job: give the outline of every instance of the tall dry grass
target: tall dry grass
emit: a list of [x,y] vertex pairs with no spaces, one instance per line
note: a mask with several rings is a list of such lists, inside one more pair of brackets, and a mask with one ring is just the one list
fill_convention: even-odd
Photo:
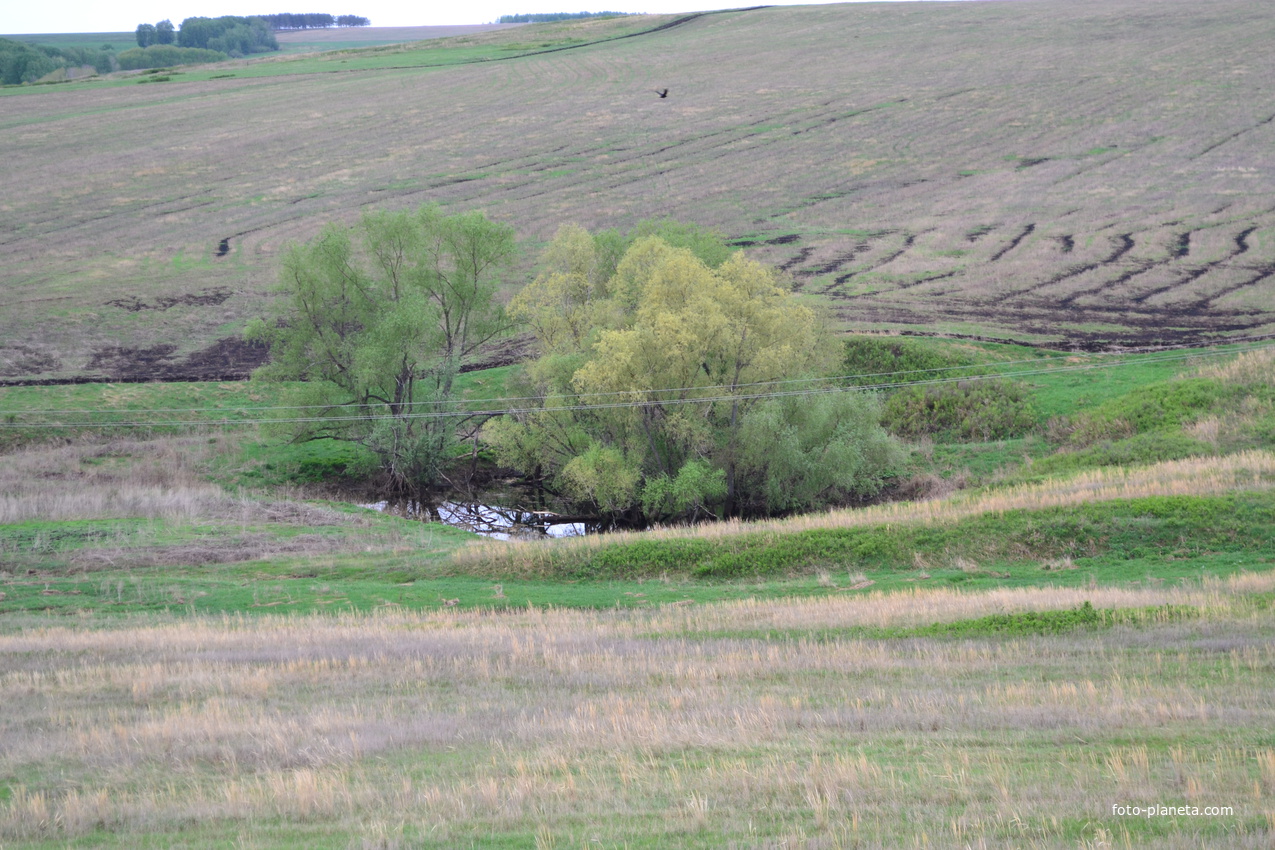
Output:
[[674,540],[681,539],[722,540],[745,534],[784,534],[816,529],[829,529],[913,523],[950,523],[974,516],[1017,510],[1037,510],[1112,500],[1161,496],[1215,494],[1241,489],[1265,489],[1275,484],[1275,452],[1250,451],[1221,457],[1205,457],[1163,462],[1145,467],[1105,467],[1082,472],[1070,477],[977,491],[962,491],[950,496],[924,501],[891,503],[859,509],[842,509],[775,520],[748,522],[735,520],[701,525],[580,537],[548,542],[479,541],[457,552],[454,559],[463,569],[490,566],[515,569],[536,562],[545,545],[584,558],[589,552],[640,540]]
[[283,845],[289,828],[349,836],[351,843],[396,835],[409,846],[459,846],[492,838],[560,845],[908,846],[924,832],[935,846],[1073,847],[1077,822],[1120,832],[1109,805],[1134,801],[1234,806],[1232,819],[1166,822],[1152,837],[1164,846],[1222,829],[1229,847],[1257,847],[1270,838],[1262,816],[1275,789],[1275,752],[1251,744],[1274,721],[1275,649],[1267,638],[1272,616],[1246,596],[1275,590],[1275,576],[1260,574],[1180,587],[1084,593],[1097,607],[1156,604],[1194,605],[1199,619],[1048,638],[877,641],[845,638],[763,640],[745,634],[758,628],[904,624],[1076,604],[1075,591],[1016,590],[964,595],[953,591],[621,611],[531,609],[509,612],[458,611],[256,619],[236,617],[82,626],[55,624],[0,636],[0,772],[24,778],[0,804],[0,840],[61,842],[92,837],[123,846],[136,841],[212,846],[268,826]]
[[1243,353],[1232,359],[1226,360],[1209,360],[1193,369],[1193,376],[1213,379],[1224,383],[1238,385],[1269,385],[1275,381],[1275,348],[1267,348]]

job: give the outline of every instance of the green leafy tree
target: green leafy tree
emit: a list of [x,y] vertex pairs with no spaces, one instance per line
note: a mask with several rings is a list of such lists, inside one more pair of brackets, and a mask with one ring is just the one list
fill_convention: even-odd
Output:
[[[533,328],[541,356],[526,367],[524,392],[541,400],[539,407],[489,423],[485,433],[501,459],[572,497],[605,511],[661,520],[783,511],[876,490],[901,453],[876,449],[897,445],[876,425],[876,403],[865,394],[844,395],[836,405],[819,404],[820,416],[807,415],[800,405],[760,405],[759,395],[790,386],[781,382],[830,374],[838,360],[838,347],[818,314],[793,296],[779,274],[693,229],[662,223],[636,238],[592,237],[579,227],[563,227],[545,253],[542,273],[511,301],[510,312]],[[789,444],[786,463],[769,462],[754,448],[782,438]],[[858,451],[846,474],[829,476],[820,467],[821,438],[836,443],[822,460],[845,464]]]
[[157,23],[154,28],[154,43],[161,45],[166,45],[173,44],[175,40],[175,27],[171,20],[166,19]]
[[272,321],[256,320],[245,336],[270,344],[271,361],[253,373],[254,380],[305,381],[297,403],[318,406],[306,416],[317,421],[289,425],[295,440],[334,439],[358,443],[375,454],[389,490],[414,494],[439,481],[453,447],[458,419],[438,416],[453,398],[455,375],[480,347],[507,329],[504,313],[494,298],[501,270],[515,257],[514,231],[476,212],[448,215],[429,205],[415,212],[369,213],[352,229],[330,224],[316,240],[287,249],[281,272],[282,312]]
[[137,25],[136,32],[136,39],[138,46],[144,48],[156,43],[156,28],[153,24],[145,23]]

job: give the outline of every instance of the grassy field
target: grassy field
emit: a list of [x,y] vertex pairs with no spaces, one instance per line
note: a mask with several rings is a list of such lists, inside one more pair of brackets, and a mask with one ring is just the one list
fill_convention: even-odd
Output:
[[[950,482],[927,498],[789,519],[530,544],[484,542],[465,532],[314,498],[333,484],[306,471],[334,469],[332,454],[301,454],[255,422],[280,388],[247,383],[86,385],[0,388],[7,443],[0,480],[0,835],[4,847],[886,847],[1268,847],[1275,830],[1275,713],[1270,700],[1275,641],[1275,349],[1269,345],[1128,356],[1062,353],[956,340],[907,340],[908,361],[1026,382],[1040,423],[1007,441],[916,444],[910,474]],[[465,391],[481,406],[505,395],[507,369],[464,374]],[[149,414],[169,424],[99,430],[82,423],[133,421]]]
[[1275,25],[1256,0],[1109,2],[854,4],[538,25],[405,45],[267,58],[178,71],[164,84],[138,85],[136,79],[5,89],[0,135],[10,168],[0,212],[0,376],[9,380],[153,374],[192,378],[241,376],[255,355],[226,342],[266,306],[280,246],[371,208],[401,208],[433,200],[511,222],[532,250],[566,221],[625,228],[646,217],[669,215],[718,228],[759,259],[785,266],[802,292],[832,309],[845,327],[911,329],[1098,347],[1270,333],[1275,240],[1270,161],[1275,125],[1263,107],[1272,69],[1257,60]]
[[[287,34],[285,54],[132,77],[0,90],[0,138],[8,164],[0,209],[0,381],[0,410],[0,847],[416,848],[1271,847],[1275,822],[1275,343],[1246,340],[1275,332],[1275,221],[1269,45],[1275,21],[1257,0],[993,2],[767,8],[439,33],[361,30]],[[267,309],[280,248],[328,222],[432,201],[514,223],[528,249],[511,291],[561,222],[620,228],[663,214],[718,228],[750,255],[785,267],[795,288],[850,330],[875,331],[848,339],[841,383],[885,395],[886,420],[903,429],[908,391],[881,385],[924,380],[973,418],[990,393],[1021,400],[1004,438],[934,422],[908,436],[910,455],[877,502],[802,516],[535,542],[504,542],[359,506],[371,490],[360,451],[338,443],[291,444],[271,420],[294,415],[289,386],[240,380],[265,352],[240,341],[245,320]],[[457,384],[474,410],[506,407],[516,366],[465,372]],[[476,441],[464,458],[496,487],[512,485]],[[513,338],[489,363],[516,360],[526,341]],[[130,34],[73,36],[96,48]]]
[[[1274,779],[1271,574],[1230,581],[1140,590],[955,592],[663,607],[647,611],[522,610],[275,617],[165,617],[33,626],[0,637],[5,708],[0,836],[12,847],[632,847],[1110,846],[1269,847]],[[953,636],[861,637],[862,627],[905,630],[924,623],[976,623]],[[1071,610],[1071,626],[1050,633],[998,632],[995,623],[1042,621],[1041,611]],[[1163,816],[1118,814],[1115,806],[1174,806]]]

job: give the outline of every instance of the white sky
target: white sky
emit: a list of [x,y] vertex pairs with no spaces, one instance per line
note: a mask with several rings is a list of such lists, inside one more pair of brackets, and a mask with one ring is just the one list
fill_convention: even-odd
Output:
[[[745,7],[750,2],[716,3],[712,0],[513,0],[473,0],[458,2],[407,0],[111,0],[66,0],[46,3],[0,0],[0,34],[32,34],[74,32],[132,32],[140,22],[154,23],[167,18],[178,24],[187,17],[262,14],[282,12],[326,12],[334,15],[353,14],[370,18],[371,26],[413,26],[491,23],[503,14],[568,11],[616,11],[657,13]],[[796,5],[795,0],[769,0],[770,5]],[[833,2],[837,0],[801,0],[805,3]]]

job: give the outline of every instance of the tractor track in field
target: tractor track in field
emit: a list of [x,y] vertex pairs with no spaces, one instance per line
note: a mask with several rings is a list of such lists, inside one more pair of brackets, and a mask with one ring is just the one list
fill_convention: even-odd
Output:
[[1007,246],[996,252],[989,258],[988,262],[996,262],[1011,251],[1015,249],[1025,238],[1029,236],[1036,230],[1036,223],[1028,223],[1021,232],[1014,237]]
[[[1259,228],[1251,226],[1236,235],[1234,239],[1235,249],[1225,257],[1208,263],[1201,264],[1189,270],[1179,279],[1171,283],[1131,298],[1132,303],[1141,304],[1154,297],[1190,284],[1207,274],[1224,266],[1249,251],[1248,237]],[[1229,294],[1264,279],[1265,275],[1260,275],[1250,282],[1236,285],[1225,289],[1222,294]],[[1216,294],[1193,302],[1197,306],[1207,306],[1222,295]],[[1180,239],[1177,247],[1189,249],[1189,239],[1185,242]],[[1189,237],[1190,231],[1184,237]]]
[[[1117,308],[1081,308],[1061,309],[1051,305],[1001,307],[997,319],[1013,326],[1019,334],[1061,340],[1051,344],[1096,351],[1151,345],[1196,345],[1223,340],[1226,335],[1248,332],[1271,325],[1270,316],[1262,311],[1215,311],[1209,316],[1191,308],[1157,309],[1134,311]],[[940,310],[926,311],[874,300],[892,294],[888,292],[860,299],[853,305],[835,309],[841,318],[852,321],[927,326],[948,322],[978,322],[987,319],[986,308],[978,303],[947,301]],[[1078,330],[1076,326],[1086,324],[1121,325],[1123,330],[1098,332]]]

